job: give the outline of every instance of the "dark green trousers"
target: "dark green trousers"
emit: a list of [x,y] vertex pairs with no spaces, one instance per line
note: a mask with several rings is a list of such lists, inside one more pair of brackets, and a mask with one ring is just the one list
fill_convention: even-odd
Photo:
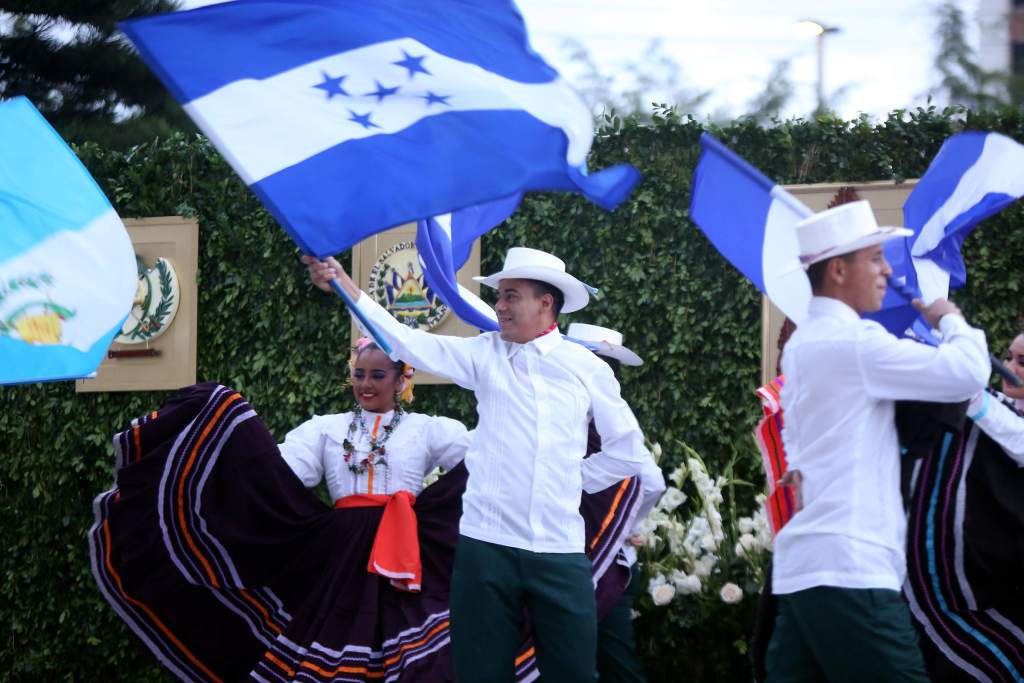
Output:
[[928,679],[909,612],[899,592],[885,589],[851,589],[832,587],[817,587],[790,594],[779,595],[774,630],[767,652],[767,683],[871,683],[894,682],[927,683]]
[[550,683],[591,683],[595,680],[596,642],[596,608],[590,560],[583,554],[536,553],[459,536],[452,577],[450,605],[453,661],[457,683],[513,683],[517,649],[522,643],[524,610],[530,620],[541,679]]
[[601,683],[646,683],[647,679],[642,662],[637,654],[631,613],[635,599],[639,596],[643,589],[638,563],[631,567],[631,580],[621,598],[609,613],[598,623],[598,647],[597,664],[598,676]]

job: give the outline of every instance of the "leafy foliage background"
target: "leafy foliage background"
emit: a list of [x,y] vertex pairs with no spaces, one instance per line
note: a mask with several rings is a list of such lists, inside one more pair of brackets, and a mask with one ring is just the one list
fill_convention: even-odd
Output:
[[[572,319],[616,327],[647,362],[623,373],[623,392],[649,437],[667,444],[681,438],[701,452],[713,472],[733,461],[736,475],[763,482],[750,433],[759,412],[752,394],[759,377],[760,304],[758,294],[713,248],[688,219],[691,177],[704,124],[662,109],[647,123],[608,117],[589,162],[594,169],[628,160],[646,176],[629,202],[610,215],[574,196],[531,194],[508,224],[484,238],[483,270],[497,269],[508,246],[527,245],[558,253],[583,280],[602,289],[601,298]],[[345,411],[351,399],[342,385],[349,338],[349,319],[338,300],[308,286],[295,247],[206,140],[181,135],[118,152],[85,143],[77,152],[123,217],[177,214],[197,217],[200,224],[198,376],[242,390],[277,437],[314,414]],[[86,533],[93,520],[92,498],[112,485],[112,434],[169,397],[167,392],[75,394],[72,382],[0,388],[0,624],[0,675],[9,681],[42,679],[131,681],[167,678],[100,597],[90,573]],[[997,130],[1024,141],[1024,110],[981,112],[931,109],[894,112],[886,121],[819,119],[778,122],[768,128],[744,118],[711,132],[782,184],[904,179],[920,175],[948,135],[964,128]],[[746,641],[750,607],[748,601],[713,614],[694,613],[692,620],[667,622],[648,614],[640,622],[640,645],[652,664],[652,680],[749,681],[749,668],[736,643]],[[1000,354],[1016,331],[1023,312],[1018,265],[1024,260],[1024,214],[1017,205],[990,221],[967,241],[965,250],[971,281],[955,298],[972,320],[987,329],[993,350]],[[474,397],[456,387],[419,387],[415,409],[475,422]]]

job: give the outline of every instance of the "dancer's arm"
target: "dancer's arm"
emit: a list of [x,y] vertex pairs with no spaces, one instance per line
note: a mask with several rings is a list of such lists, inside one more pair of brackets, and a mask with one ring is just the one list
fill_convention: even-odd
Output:
[[988,392],[981,392],[968,406],[967,415],[977,424],[980,429],[1002,447],[1008,456],[1024,468],[1024,418]]
[[393,348],[392,357],[406,362],[423,371],[449,378],[464,388],[475,389],[477,382],[477,361],[487,341],[481,336],[467,338],[432,334],[405,326],[360,290],[341,265],[332,256],[321,262],[312,256],[303,256],[301,260],[308,266],[311,282],[325,291],[330,291],[330,280],[336,280],[355,303],[356,307],[369,318],[376,330]]
[[866,391],[875,398],[895,400],[919,400],[943,402],[956,402],[968,400],[985,387],[991,374],[991,366],[984,332],[969,326],[959,314],[949,314],[942,317],[939,326],[944,339],[937,348],[906,339],[898,339],[874,323],[862,329],[857,349],[857,358]]
[[319,417],[315,417],[292,430],[286,435],[284,443],[278,445],[282,457],[296,475],[307,488],[316,486],[324,476],[323,457],[325,434],[321,428]]
[[428,472],[439,466],[446,471],[450,470],[463,460],[473,437],[473,432],[468,431],[462,423],[446,417],[433,417],[425,432],[425,437],[429,453],[429,459],[426,468]]
[[653,459],[644,443],[644,437],[635,416],[626,402],[621,398],[619,385],[610,367],[600,361],[595,373],[585,385],[590,395],[592,413],[595,427],[601,439],[601,449],[582,462],[583,488],[589,493],[598,492],[621,480],[641,473],[646,459]]

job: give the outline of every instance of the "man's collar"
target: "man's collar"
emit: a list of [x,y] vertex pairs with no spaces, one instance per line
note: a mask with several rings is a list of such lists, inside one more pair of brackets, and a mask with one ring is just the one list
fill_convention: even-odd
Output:
[[562,340],[562,335],[556,327],[531,342],[537,346],[539,352],[543,355],[545,355],[558,345]]
[[563,334],[556,328],[525,344],[513,342],[506,342],[507,353],[507,357],[510,358],[521,349],[534,345],[541,355],[545,355],[563,341]]
[[838,318],[843,320],[854,321],[861,320],[857,312],[845,303],[833,297],[815,296],[811,299],[808,311],[811,315],[816,317],[825,316]]

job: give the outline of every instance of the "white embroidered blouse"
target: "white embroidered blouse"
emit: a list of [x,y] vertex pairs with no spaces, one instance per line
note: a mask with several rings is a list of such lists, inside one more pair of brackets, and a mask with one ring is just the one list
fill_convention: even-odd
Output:
[[371,436],[376,432],[379,440],[384,437],[384,428],[394,419],[394,410],[382,414],[363,411],[363,421],[349,437],[349,429],[353,416],[352,412],[314,417],[288,433],[279,448],[283,458],[306,487],[314,487],[324,478],[334,501],[352,494],[391,494],[404,489],[417,496],[424,488],[423,477],[438,466],[448,471],[463,459],[472,437],[463,424],[455,420],[416,413],[404,413],[395,429],[384,444],[384,456],[375,455],[362,472],[353,472],[345,460],[344,442],[347,437],[354,446],[353,462],[360,463],[369,457]]

